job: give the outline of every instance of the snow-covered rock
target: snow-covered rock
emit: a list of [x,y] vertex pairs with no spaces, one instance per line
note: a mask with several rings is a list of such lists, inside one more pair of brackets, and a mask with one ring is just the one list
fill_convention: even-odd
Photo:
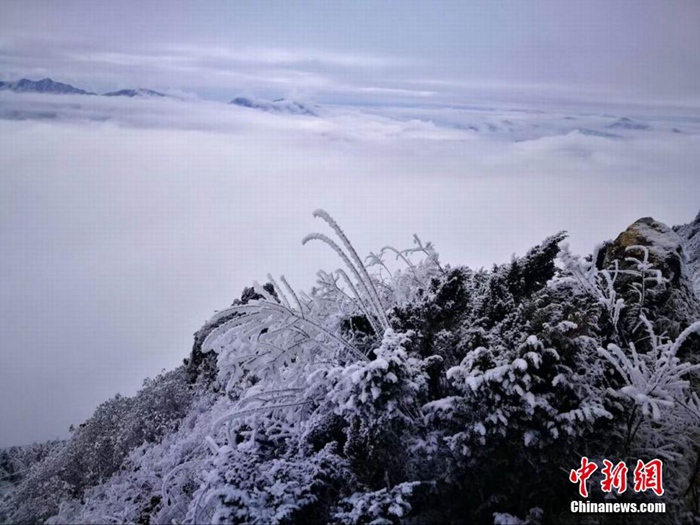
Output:
[[684,225],[676,226],[673,228],[680,238],[687,261],[689,274],[693,284],[694,291],[697,297],[700,298],[700,212],[692,222]]
[[[697,278],[697,249],[695,255],[694,268],[689,261],[686,243],[678,233],[666,225],[650,217],[645,217],[634,222],[611,243],[605,247],[603,265],[608,268],[617,260],[622,270],[639,270],[640,266],[637,261],[642,261],[647,257],[650,264],[649,277],[645,278],[648,307],[659,309],[657,316],[662,317],[671,323],[667,328],[673,333],[693,323],[700,315],[694,283]],[[630,280],[628,290],[631,295],[626,299],[631,303],[636,302],[633,296],[641,292],[631,287],[635,278],[621,275],[621,284]],[[658,269],[666,284],[656,284],[651,274]]]
[[615,259],[622,261],[631,255],[640,255],[635,253],[630,253],[633,246],[642,246],[647,247],[649,254],[649,260],[654,264],[656,268],[660,269],[665,277],[674,282],[678,282],[683,276],[687,276],[687,270],[683,253],[682,241],[678,234],[664,224],[650,217],[645,217],[636,221],[617,237],[613,243],[607,248],[605,256],[608,263]]

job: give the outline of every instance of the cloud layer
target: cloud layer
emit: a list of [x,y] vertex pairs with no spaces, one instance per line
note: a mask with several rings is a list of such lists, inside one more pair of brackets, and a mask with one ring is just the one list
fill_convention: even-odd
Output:
[[387,244],[408,248],[413,232],[434,243],[446,262],[481,267],[505,261],[559,230],[569,230],[574,247],[583,252],[618,233],[638,217],[651,215],[669,224],[688,222],[698,211],[700,148],[697,119],[664,115],[631,115],[649,124],[649,131],[617,130],[614,138],[581,133],[579,127],[604,130],[622,116],[599,113],[501,109],[379,108],[375,112],[344,107],[318,107],[319,118],[272,114],[210,102],[3,94],[0,101],[0,204],[0,289],[0,331],[3,335],[0,375],[0,447],[64,435],[69,424],[85,419],[97,404],[117,392],[134,393],[142,378],[178,364],[189,352],[192,334],[217,309],[225,308],[253,280],[264,281],[267,273],[285,274],[293,285],[308,290],[317,268],[334,269],[340,264],[322,245],[300,246],[303,235],[324,228],[310,213],[321,206],[335,216],[363,255]]

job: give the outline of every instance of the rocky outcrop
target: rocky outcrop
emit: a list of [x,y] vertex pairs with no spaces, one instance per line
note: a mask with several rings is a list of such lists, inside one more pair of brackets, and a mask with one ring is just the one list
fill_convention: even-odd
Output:
[[644,249],[634,247],[644,247],[648,253],[648,261],[653,264],[653,269],[660,270],[664,281],[658,283],[651,272],[647,273],[648,278],[644,283],[644,300],[642,305],[639,299],[641,276],[622,272],[618,277],[618,282],[628,305],[623,315],[624,320],[632,326],[637,324],[639,315],[642,311],[652,311],[656,320],[658,333],[667,332],[669,336],[674,337],[687,326],[700,318],[700,302],[695,290],[693,269],[687,253],[688,244],[679,233],[666,225],[650,217],[638,219],[605,248],[601,259],[602,267],[609,268],[617,261],[621,270],[630,272],[638,269],[638,265],[633,259],[644,260]]
[[687,277],[687,273],[682,240],[672,229],[650,217],[646,217],[638,220],[631,225],[615,239],[612,243],[607,246],[605,254],[605,266],[610,265],[613,260],[623,261],[630,256],[641,258],[643,253],[639,250],[630,249],[634,246],[643,246],[648,249],[649,261],[653,263],[656,268],[660,269],[664,277],[677,285],[684,275]]
[[[213,330],[240,314],[232,313],[230,315],[222,317],[214,323],[207,323],[198,331],[194,335],[194,344],[189,359],[185,359],[186,371],[189,384],[195,383],[199,379],[207,385],[213,384],[216,378],[217,368],[216,364],[217,354],[214,352],[203,352],[202,346],[207,337]],[[253,300],[263,299],[263,296],[257,293],[253,287],[245,287],[240,298],[233,301],[232,306],[244,305]],[[274,298],[277,299],[277,295],[276,291],[271,283],[266,283],[262,288]]]
[[700,212],[693,221],[684,225],[674,227],[673,229],[680,237],[687,260],[688,269],[693,285],[696,296],[700,299]]

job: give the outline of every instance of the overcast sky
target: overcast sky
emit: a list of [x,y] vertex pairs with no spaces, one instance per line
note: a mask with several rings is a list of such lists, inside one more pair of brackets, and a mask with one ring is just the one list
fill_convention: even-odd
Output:
[[[0,120],[0,447],[60,436],[115,393],[134,394],[144,377],[178,365],[191,349],[192,334],[218,309],[223,309],[252,281],[285,274],[293,285],[308,290],[319,267],[330,271],[340,264],[323,246],[300,246],[304,234],[324,228],[310,213],[320,207],[331,211],[363,254],[388,244],[407,249],[414,233],[434,242],[446,262],[480,267],[506,261],[560,230],[569,230],[575,250],[585,252],[617,234],[638,217],[651,215],[671,225],[691,221],[700,206],[700,99],[700,3],[627,1],[523,2],[301,2],[3,2],[0,6],[0,80],[49,77],[95,91],[142,86],[226,101],[238,95],[293,98],[319,105],[320,118],[276,116],[207,101],[145,100],[0,94],[0,116],[39,110],[57,119]],[[577,120],[602,131],[622,115],[640,119],[653,114],[649,129],[614,138],[556,131]],[[503,128],[492,135],[468,130],[470,119]],[[492,109],[470,112],[452,108],[476,101],[496,103]],[[507,121],[525,130],[517,141],[505,130]],[[513,112],[510,106],[547,113]],[[419,111],[401,106],[435,106]]]
[[377,0],[346,2],[309,1],[149,2],[126,0],[117,2],[49,1],[4,2],[0,19],[0,75],[6,79],[49,76],[100,91],[137,85],[165,89],[194,91],[206,97],[229,98],[241,91],[268,92],[274,96],[304,95],[325,101],[392,101],[453,103],[468,102],[477,93],[519,92],[573,98],[586,97],[626,100],[698,101],[700,90],[700,4],[696,0],[661,2],[653,0],[501,1],[390,2]]

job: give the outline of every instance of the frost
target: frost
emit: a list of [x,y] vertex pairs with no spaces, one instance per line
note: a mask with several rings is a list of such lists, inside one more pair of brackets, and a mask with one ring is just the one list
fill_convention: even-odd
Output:
[[[385,247],[362,262],[344,232],[326,212],[315,212],[334,232],[334,239],[318,232],[304,240],[323,242],[338,254],[343,269],[318,272],[317,286],[308,293],[296,292],[284,276],[254,287],[244,300],[218,313],[201,329],[202,355],[215,370],[213,380],[188,382],[183,372],[149,382],[135,400],[118,397],[106,404],[65,445],[0,453],[0,474],[14,483],[0,502],[0,521],[70,523],[305,523],[386,524],[454,521],[535,524],[571,520],[555,503],[571,496],[565,473],[572,467],[571,455],[663,458],[669,521],[684,521],[695,489],[700,402],[697,389],[698,365],[693,363],[700,323],[685,325],[670,337],[658,329],[678,320],[660,319],[649,305],[651,288],[670,286],[650,262],[653,248],[635,247],[605,269],[595,265],[601,258],[572,255],[559,233],[521,256],[488,271],[442,265],[432,244],[416,238],[408,251]],[[530,508],[525,518],[512,514]]]
[[[682,332],[675,342],[656,336],[651,325],[645,316],[641,319],[646,327],[653,347],[648,354],[640,354],[632,342],[629,346],[629,357],[618,345],[610,344],[607,349],[599,349],[600,354],[612,363],[617,371],[621,374],[626,384],[618,392],[631,398],[641,407],[644,414],[651,417],[656,421],[660,420],[664,409],[673,407],[675,403],[689,404],[690,384],[687,378],[693,371],[700,370],[700,366],[681,361],[677,356],[678,351],[683,343],[691,334],[700,333],[700,322],[695,323]],[[697,415],[700,423],[700,414]]]

